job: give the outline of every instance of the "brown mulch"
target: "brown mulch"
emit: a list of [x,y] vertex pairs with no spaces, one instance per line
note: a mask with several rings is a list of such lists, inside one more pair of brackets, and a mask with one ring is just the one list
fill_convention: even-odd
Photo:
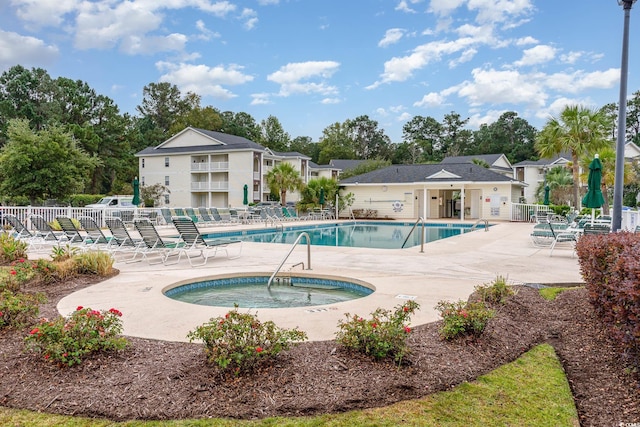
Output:
[[[172,419],[217,417],[252,419],[274,416],[310,415],[384,406],[403,400],[419,398],[475,378],[515,359],[536,344],[547,342],[554,346],[568,377],[582,426],[609,426],[640,421],[640,390],[637,376],[630,371],[592,312],[584,290],[564,292],[553,303],[543,300],[535,289],[523,287],[498,312],[480,338],[474,342],[445,342],[438,337],[438,323],[415,327],[410,336],[411,355],[401,368],[389,363],[373,362],[366,358],[348,353],[331,341],[303,343],[280,355],[275,363],[255,375],[238,379],[222,377],[206,363],[201,345],[130,338],[130,347],[122,352],[101,354],[87,360],[80,366],[60,369],[24,351],[23,338],[28,331],[0,331],[0,406],[28,409],[45,412],[122,420],[139,419]],[[57,316],[56,303],[64,295],[96,282],[96,278],[82,277],[70,282],[36,289],[46,293],[50,301],[41,307],[41,317]]]

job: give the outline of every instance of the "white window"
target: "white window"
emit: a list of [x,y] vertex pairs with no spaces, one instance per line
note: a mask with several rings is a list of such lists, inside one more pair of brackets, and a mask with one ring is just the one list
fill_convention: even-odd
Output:
[[166,205],[170,204],[170,198],[169,194],[165,194],[164,197],[164,201]]
[[165,167],[169,167],[170,163],[169,157],[165,157]]
[[141,185],[144,186],[145,184],[145,177],[143,176],[141,176]]
[[170,185],[170,181],[169,176],[165,176],[165,186],[169,186]]
[[145,158],[141,159],[141,168],[144,168],[145,166],[145,159],[143,159]]

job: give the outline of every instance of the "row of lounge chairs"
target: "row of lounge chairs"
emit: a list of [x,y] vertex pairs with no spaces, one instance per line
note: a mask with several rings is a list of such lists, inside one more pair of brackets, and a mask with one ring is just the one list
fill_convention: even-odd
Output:
[[559,245],[563,245],[572,249],[572,256],[575,255],[575,246],[580,236],[587,234],[607,234],[611,232],[611,222],[610,218],[600,218],[592,220],[591,217],[579,218],[575,218],[571,223],[564,218],[558,217],[539,221],[535,224],[530,236],[533,244],[537,247],[546,247],[550,248],[550,256],[552,256],[554,249]]
[[[28,217],[35,231],[31,231],[16,215],[5,215],[4,220],[13,228],[15,237],[26,242],[29,250],[38,250],[43,248],[65,244],[81,250],[104,250],[115,256],[123,256],[123,261],[130,262],[145,260],[150,264],[162,263],[166,265],[179,262],[183,257],[187,258],[191,266],[205,265],[209,258],[223,252],[230,258],[240,257],[243,243],[239,240],[223,239],[206,239],[191,217],[171,217],[171,223],[176,227],[178,238],[162,237],[149,217],[134,219],[133,224],[138,236],[133,236],[122,219],[117,217],[104,219],[110,232],[107,236],[93,218],[86,216],[80,217],[76,220],[66,216],[57,216],[56,221],[62,231],[56,231],[42,216],[34,215]],[[228,249],[232,246],[237,247],[237,251],[231,257]]]
[[258,209],[239,210],[231,208],[217,208],[213,207],[209,208],[202,207],[196,208],[160,208],[160,213],[165,224],[172,224],[172,218],[177,217],[190,217],[195,223],[207,225],[219,225],[243,223],[274,222],[296,221],[312,219],[321,219],[319,214],[312,213],[303,216],[299,216],[296,209],[292,207],[270,206],[264,206]]

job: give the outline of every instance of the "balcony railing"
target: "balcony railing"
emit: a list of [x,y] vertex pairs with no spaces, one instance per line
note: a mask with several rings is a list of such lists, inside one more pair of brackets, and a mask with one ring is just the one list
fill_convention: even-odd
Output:
[[203,172],[214,171],[229,170],[229,162],[197,162],[191,164],[191,171],[196,172]]

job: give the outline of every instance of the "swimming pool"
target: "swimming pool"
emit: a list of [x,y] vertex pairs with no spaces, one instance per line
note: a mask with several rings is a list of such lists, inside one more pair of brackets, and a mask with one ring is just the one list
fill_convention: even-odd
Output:
[[[302,232],[308,232],[312,245],[350,247],[359,247],[389,249],[400,249],[413,226],[413,223],[397,222],[377,222],[367,221],[365,222],[331,223],[311,226],[307,225],[285,226],[281,229],[247,230],[243,231],[207,234],[207,238],[232,238],[248,242],[293,244]],[[472,224],[437,224],[425,224],[425,243],[458,235],[467,232],[473,231]],[[414,231],[407,242],[405,248],[420,245],[421,230],[419,225]],[[304,239],[300,243],[307,243]]]

